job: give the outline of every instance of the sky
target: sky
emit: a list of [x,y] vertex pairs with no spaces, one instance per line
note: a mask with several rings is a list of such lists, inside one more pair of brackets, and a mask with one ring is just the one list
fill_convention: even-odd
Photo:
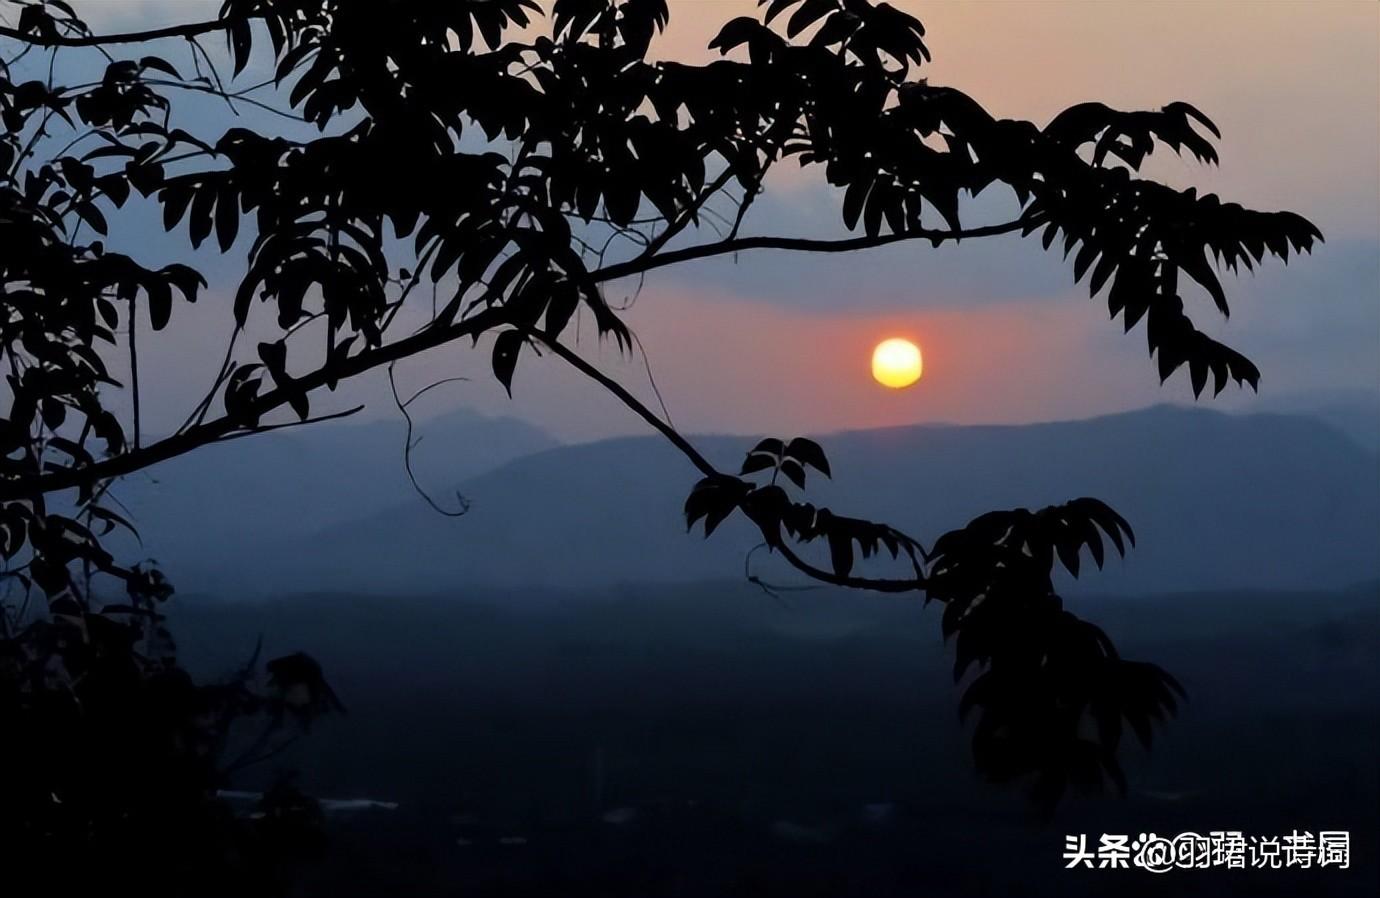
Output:
[[[1220,168],[1206,168],[1162,150],[1149,165],[1149,175],[1261,209],[1291,209],[1315,221],[1327,237],[1315,254],[1226,281],[1234,313],[1224,321],[1202,297],[1198,326],[1250,356],[1263,371],[1260,397],[1231,386],[1214,405],[1243,409],[1287,397],[1320,397],[1380,387],[1380,4],[1364,2],[892,2],[923,20],[934,60],[924,73],[932,83],[962,88],[997,115],[1045,122],[1068,105],[1094,98],[1124,109],[1156,108],[1174,100],[1188,100],[1214,119],[1223,132]],[[649,403],[657,404],[648,369],[676,426],[689,431],[794,434],[927,421],[1016,422],[1082,417],[1166,401],[1193,401],[1184,371],[1161,387],[1140,328],[1128,336],[1072,278],[1069,267],[1031,241],[1012,236],[942,248],[908,244],[840,257],[761,251],[661,270],[641,285],[613,285],[611,300],[635,299],[626,316],[646,352],[626,359],[585,333],[580,349]],[[457,375],[471,378],[428,395],[430,415],[458,406],[524,418],[568,442],[644,431],[643,422],[553,358],[521,359],[511,402],[489,374],[487,345],[437,350],[399,370],[404,386]],[[233,287],[213,284],[212,297],[177,319],[169,340],[145,341],[147,370],[159,372],[154,395],[146,400],[154,424],[169,427],[219,360]],[[815,176],[787,162],[747,220],[743,234],[844,236],[837,195]],[[754,11],[752,0],[671,0],[672,26],[652,48],[662,58],[708,61],[706,45],[723,21]],[[199,0],[89,0],[76,4],[96,29],[122,29],[198,19],[217,7]],[[872,345],[892,335],[912,338],[925,352],[925,376],[912,388],[891,392],[872,382],[868,366]],[[369,417],[394,414],[382,378],[370,377],[331,400],[338,407],[365,400]],[[967,225],[1012,217],[1002,197],[984,195],[968,210]]]

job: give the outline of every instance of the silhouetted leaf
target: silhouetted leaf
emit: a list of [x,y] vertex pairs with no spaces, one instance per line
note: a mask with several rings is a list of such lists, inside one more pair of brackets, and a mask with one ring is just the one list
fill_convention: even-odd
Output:
[[739,472],[742,475],[775,468],[778,462],[777,457],[764,453],[751,453],[746,456]]
[[229,184],[222,187],[216,202],[216,209],[215,228],[219,246],[222,252],[228,251],[233,244],[239,228],[240,213],[237,194]]
[[525,340],[521,332],[516,330],[509,330],[500,333],[495,341],[492,357],[492,365],[495,376],[504,387],[510,398],[512,394],[511,385],[519,354]]
[[95,231],[103,235],[108,234],[108,225],[104,216],[94,204],[89,202],[76,203],[73,208],[77,215]]
[[813,467],[828,477],[832,476],[827,458],[822,448],[818,443],[806,438],[800,437],[791,440],[784,450],[785,455],[796,460],[805,465]]
[[801,464],[792,458],[786,458],[779,464],[779,470],[798,487],[803,488],[806,482],[806,476],[803,468]]
[[852,538],[845,534],[837,532],[830,532],[827,537],[833,571],[837,576],[844,577],[850,575],[853,565]]

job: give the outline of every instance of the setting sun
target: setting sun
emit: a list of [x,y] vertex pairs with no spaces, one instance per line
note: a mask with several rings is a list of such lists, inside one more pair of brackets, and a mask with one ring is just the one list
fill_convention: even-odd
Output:
[[872,356],[872,373],[877,382],[890,388],[903,388],[915,383],[922,375],[922,357],[919,347],[910,341],[899,338],[892,338],[877,344]]

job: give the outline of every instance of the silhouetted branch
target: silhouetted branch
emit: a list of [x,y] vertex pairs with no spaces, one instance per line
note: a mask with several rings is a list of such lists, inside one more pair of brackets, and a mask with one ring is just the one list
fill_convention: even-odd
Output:
[[837,586],[889,593],[901,593],[925,590],[925,581],[922,576],[911,579],[866,578],[852,575],[842,576],[815,566],[798,556],[784,540],[778,539],[774,547],[789,564],[814,579]]
[[922,239],[930,240],[936,246],[946,241],[995,236],[1018,231],[1037,223],[1030,218],[1022,217],[1011,221],[975,228],[950,230],[912,229],[900,233],[839,239],[822,239],[764,236],[733,238],[661,253],[653,256],[610,265],[591,272],[591,277],[597,282],[607,281],[693,260],[755,249],[773,249],[825,253],[843,253],[883,246],[899,242]]
[[216,74],[217,85],[200,84],[174,80],[145,78],[144,83],[154,86],[164,87],[203,93],[224,99],[234,115],[241,115],[234,105],[235,99],[274,115],[299,123],[307,121],[301,116],[275,107],[268,103],[244,95],[244,92],[230,92],[219,81],[219,75]]
[[678,449],[706,476],[712,476],[720,473],[692,444],[668,423],[657,416],[620,384],[610,378],[583,358],[562,344],[533,329],[523,328],[523,332],[531,339],[539,342],[576,369],[601,385],[668,439]]
[[192,427],[157,442],[80,467],[66,468],[32,477],[0,481],[0,500],[9,500],[69,489],[134,472],[245,430],[245,435],[263,430],[245,429],[243,420],[266,414],[287,405],[291,397],[320,388],[328,383],[349,378],[397,360],[443,345],[456,339],[478,335],[501,322],[502,308],[491,308],[479,312],[469,318],[441,327],[428,327],[410,336],[376,348],[367,350],[294,379],[289,389],[276,387],[254,398],[240,417],[224,416]]
[[365,405],[358,405],[351,408],[338,412],[270,425],[261,426],[233,433],[215,441],[224,442],[279,430],[303,426],[353,416],[364,409]]
[[233,367],[232,362],[235,347],[242,330],[237,328],[232,331],[221,364],[210,388],[177,431],[179,433],[196,424],[202,423],[219,390],[224,384],[230,375]]
[[[618,383],[564,345],[534,330],[524,328],[524,333],[531,339],[539,342],[579,371],[597,382],[653,427],[677,448],[707,477],[724,476],[681,434],[667,422],[658,417],[644,404]],[[839,586],[891,593],[911,592],[924,589],[924,579],[919,576],[913,579],[881,579],[839,575],[814,566],[799,556],[782,540],[779,532],[774,533],[764,530],[763,534],[770,547],[777,549],[785,560],[798,570],[822,582]]]
[[44,47],[98,47],[104,45],[138,43],[167,38],[178,37],[190,39],[197,36],[223,30],[231,26],[231,20],[219,19],[211,21],[170,26],[142,31],[100,35],[94,34],[67,35],[26,33],[7,26],[0,26],[0,37],[7,37],[32,45]]
[[733,173],[732,168],[726,168],[700,195],[694,202],[687,205],[677,220],[669,222],[662,233],[651,239],[640,258],[650,258],[694,220],[705,203],[731,180]]

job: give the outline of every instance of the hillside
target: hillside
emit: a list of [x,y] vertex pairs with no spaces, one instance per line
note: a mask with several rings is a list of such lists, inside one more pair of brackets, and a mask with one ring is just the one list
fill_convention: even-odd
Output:
[[[1232,588],[1308,589],[1340,587],[1380,575],[1380,483],[1375,455],[1320,421],[1302,416],[1235,415],[1165,406],[1087,420],[1019,426],[916,426],[848,432],[819,437],[832,461],[835,480],[811,480],[811,499],[849,514],[889,521],[925,541],[992,508],[1042,505],[1088,494],[1108,501],[1129,519],[1139,539],[1134,553],[1083,582],[1091,591],[1120,593]],[[515,460],[460,485],[473,507],[463,518],[442,518],[417,500],[331,526],[256,556],[251,571],[232,562],[209,570],[210,579],[258,592],[285,589],[345,588],[375,592],[448,592],[467,587],[544,586],[579,588],[626,581],[675,582],[741,576],[744,555],[757,541],[742,521],[730,521],[708,542],[686,534],[679,509],[697,474],[660,439],[647,436],[560,447]],[[752,437],[704,437],[697,441],[716,464],[733,468]],[[766,561],[763,574],[790,581],[792,574]]]

